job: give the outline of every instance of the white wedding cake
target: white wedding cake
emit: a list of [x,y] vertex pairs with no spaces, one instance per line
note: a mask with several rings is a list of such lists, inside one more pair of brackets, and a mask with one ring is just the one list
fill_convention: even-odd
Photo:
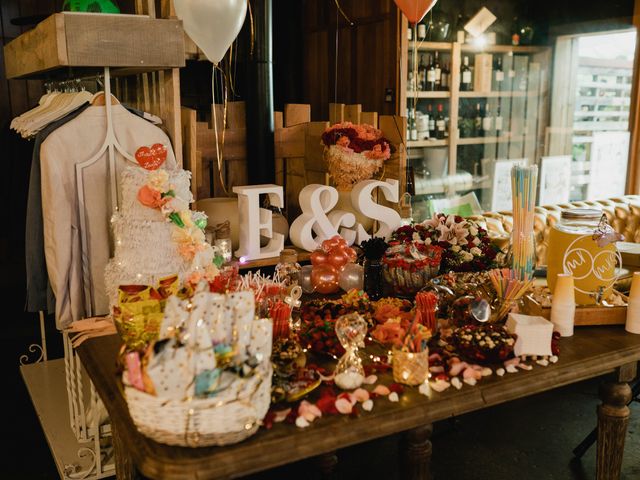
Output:
[[206,223],[206,214],[189,210],[189,205],[193,200],[190,190],[190,172],[181,169],[171,170],[159,169],[150,171],[136,165],[126,167],[122,174],[121,185],[122,198],[120,210],[112,216],[114,255],[105,269],[105,283],[111,305],[117,305],[119,285],[146,285],[155,287],[160,279],[177,274],[182,282],[194,271],[203,270],[212,264],[214,253],[212,247],[206,242],[203,230]]

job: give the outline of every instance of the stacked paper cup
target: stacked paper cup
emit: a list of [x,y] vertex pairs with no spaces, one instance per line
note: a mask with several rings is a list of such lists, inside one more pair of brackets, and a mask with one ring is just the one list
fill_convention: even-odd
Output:
[[626,326],[625,327],[626,331],[635,334],[640,334],[640,272],[635,272],[633,276],[632,283],[629,295],[627,310]]
[[[552,296],[551,315],[550,319],[554,326],[554,330],[559,332],[561,336],[565,337],[572,336],[574,332],[575,303],[574,282],[572,275],[563,273],[557,275],[557,282]],[[638,287],[639,292],[638,304],[639,306],[638,313],[639,325],[640,323],[640,283]]]

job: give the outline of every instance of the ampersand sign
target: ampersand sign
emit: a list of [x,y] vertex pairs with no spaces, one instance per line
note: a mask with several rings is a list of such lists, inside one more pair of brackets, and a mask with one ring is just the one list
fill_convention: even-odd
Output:
[[[338,230],[341,226],[352,227],[355,223],[355,214],[337,210],[331,212],[337,203],[339,196],[336,189],[327,185],[311,184],[303,188],[299,195],[299,203],[303,213],[293,222],[290,231],[290,237],[293,243],[300,248],[310,251],[318,249],[324,240],[329,239],[339,234]],[[347,237],[348,241],[353,242],[355,235],[349,235],[352,231],[342,228],[340,234]]]

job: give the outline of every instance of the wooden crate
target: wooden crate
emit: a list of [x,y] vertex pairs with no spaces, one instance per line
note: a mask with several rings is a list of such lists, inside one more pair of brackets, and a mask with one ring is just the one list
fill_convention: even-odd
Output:
[[386,138],[390,141],[394,151],[390,159],[386,161],[380,177],[400,180],[400,194],[405,190],[406,149],[404,143],[404,133],[406,129],[406,119],[398,116],[380,116],[375,112],[362,112],[362,105],[329,104],[329,121],[311,121],[311,106],[306,104],[286,104],[283,112],[275,112],[275,149],[276,183],[283,186],[285,191],[285,208],[290,223],[301,213],[298,201],[299,192],[305,186],[312,183],[329,184],[329,179],[323,156],[324,147],[321,143],[321,135],[327,127],[333,124],[345,121],[356,123],[368,123],[382,130]]
[[[574,326],[616,325],[625,324],[626,320],[627,306],[578,306],[575,311]],[[529,295],[524,296],[524,309],[526,314],[540,316],[550,320],[551,312],[551,307],[544,307]]]
[[26,32],[4,46],[4,55],[7,78],[41,77],[55,70],[73,67],[76,75],[78,71],[87,68],[95,69],[107,66],[116,68],[113,74],[127,74],[162,69],[177,68],[185,66],[184,35],[181,21],[177,19],[158,19],[143,15],[118,15],[64,12],[55,14],[44,20],[33,29]]
[[[192,192],[195,199],[226,196],[232,192],[232,186],[247,185],[246,136],[245,118],[246,114],[245,102],[228,102],[226,124],[223,128],[223,105],[212,105],[211,121],[197,121],[196,112],[186,108],[182,108],[182,131],[184,139],[184,155],[186,168],[192,171]],[[225,184],[224,189],[220,179],[217,158],[215,134],[213,127],[213,111],[215,107],[218,129],[218,147],[222,157],[222,175]]]

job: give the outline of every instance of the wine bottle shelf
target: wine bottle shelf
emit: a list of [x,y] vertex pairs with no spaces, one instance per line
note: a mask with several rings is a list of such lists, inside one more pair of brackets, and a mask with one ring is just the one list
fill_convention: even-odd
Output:
[[407,91],[407,98],[411,99],[414,98],[421,98],[419,99],[428,98],[450,98],[450,92],[448,91]]
[[415,147],[413,148],[424,147],[434,147],[445,146],[449,144],[449,139],[424,139],[426,140],[407,141],[407,148]]
[[466,91],[462,91],[458,93],[460,98],[497,98],[520,97],[532,96],[536,93],[529,93],[525,91],[498,91],[484,92]]
[[484,144],[499,143],[516,142],[520,142],[524,140],[524,135],[514,136],[509,135],[499,136],[500,137],[494,136],[480,137],[460,138],[456,141],[457,145],[467,145]]
[[[527,53],[532,54],[546,51],[550,47],[542,46],[522,46],[500,45],[490,45],[478,46],[471,44],[461,44],[460,48],[462,52],[477,53]],[[454,43],[446,42],[440,42],[418,41],[417,42],[409,41],[408,44],[409,51],[414,50],[414,44],[418,51],[448,51],[452,50]]]

